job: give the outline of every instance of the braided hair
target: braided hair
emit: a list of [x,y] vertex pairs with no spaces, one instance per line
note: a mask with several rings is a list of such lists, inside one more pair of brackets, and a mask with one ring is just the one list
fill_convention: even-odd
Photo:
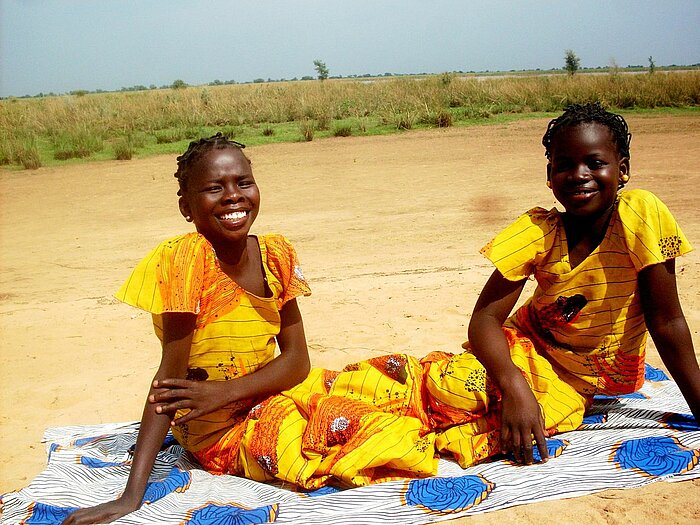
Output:
[[[200,138],[199,140],[190,142],[189,146],[185,153],[177,157],[178,168],[174,175],[177,178],[179,185],[178,195],[182,195],[182,191],[186,191],[188,181],[192,168],[200,158],[213,149],[218,149],[233,148],[242,150],[246,145],[230,139],[220,132],[212,136],[207,138]],[[243,154],[249,164],[251,160]]]
[[622,116],[606,111],[599,102],[583,104],[573,104],[566,107],[562,115],[550,121],[547,130],[542,139],[542,143],[546,150],[545,154],[547,158],[551,160],[551,149],[553,137],[562,129],[569,128],[585,123],[597,122],[609,128],[611,132],[620,156],[630,158],[630,153],[629,149],[631,138],[627,123]]

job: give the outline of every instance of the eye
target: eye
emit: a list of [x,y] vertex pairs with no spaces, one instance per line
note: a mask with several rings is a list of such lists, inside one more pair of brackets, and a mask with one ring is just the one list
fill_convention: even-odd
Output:
[[595,160],[591,160],[588,164],[590,169],[600,169],[605,166],[607,166],[605,162],[599,159],[593,159]]
[[202,188],[201,192],[206,193],[214,193],[220,191],[221,191],[222,187],[220,185],[216,185],[212,184],[214,185],[208,185]]
[[553,164],[553,171],[559,173],[567,171],[571,169],[572,165],[573,164],[569,161],[565,160],[561,160],[554,163]]
[[239,186],[242,188],[246,188],[248,187],[255,186],[255,181],[251,179],[244,179],[239,182]]

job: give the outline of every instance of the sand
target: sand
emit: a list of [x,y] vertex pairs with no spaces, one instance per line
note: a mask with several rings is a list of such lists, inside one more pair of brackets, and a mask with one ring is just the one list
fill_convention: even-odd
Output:
[[[300,300],[313,365],[331,368],[388,352],[406,352],[418,356],[433,350],[459,351],[473,305],[492,267],[477,251],[500,229],[534,204],[549,208],[556,204],[545,184],[545,160],[540,142],[547,120],[531,119],[504,125],[412,132],[386,137],[354,137],[248,148],[262,195],[262,207],[254,231],[285,233],[296,246],[314,295]],[[0,171],[0,382],[0,494],[26,485],[46,464],[41,435],[47,426],[138,420],[148,384],[159,362],[159,348],[147,314],[118,303],[111,297],[139,259],[161,240],[191,229],[177,211],[174,155],[143,159],[82,164],[27,171]],[[697,206],[700,177],[700,117],[636,116],[629,119],[633,134],[630,188],[641,187],[654,191],[672,210],[692,243],[700,244],[700,223]],[[641,489],[609,491],[590,496],[528,505],[487,514],[463,523],[664,523],[699,523],[700,480],[679,483],[660,482]],[[696,346],[700,350],[700,254],[693,252],[677,261],[680,295]],[[654,367],[662,364],[652,344],[647,359]]]

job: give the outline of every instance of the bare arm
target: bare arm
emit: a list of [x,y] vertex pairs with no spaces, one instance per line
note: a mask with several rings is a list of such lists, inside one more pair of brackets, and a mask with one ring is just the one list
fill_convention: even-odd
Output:
[[532,439],[533,435],[543,461],[548,458],[543,417],[533,393],[521,372],[515,365],[510,356],[510,349],[502,330],[502,326],[515,305],[524,287],[526,280],[511,281],[502,276],[499,271],[495,270],[484,287],[475,306],[468,332],[469,341],[473,352],[486,369],[489,375],[498,385],[502,394],[502,418],[501,439],[504,452],[512,451],[517,461],[529,464],[533,462]]
[[[123,494],[116,500],[93,507],[79,510],[67,517],[63,524],[68,525],[76,525],[111,522],[139,508],[156,458],[170,425],[170,416],[156,412],[153,406],[147,402],[144,409],[129,477]],[[154,381],[167,377],[184,377],[186,373],[191,341],[195,323],[195,315],[187,313],[165,313],[163,317],[163,348],[161,362],[155,376]],[[149,396],[156,390],[151,386]]]
[[663,362],[678,385],[696,420],[700,422],[700,371],[694,351],[692,339],[677,293],[674,258],[663,263],[647,267],[640,272],[638,278],[639,286],[646,324]]
[[188,413],[172,422],[173,425],[181,424],[238,401],[256,397],[273,395],[296,385],[305,379],[310,369],[310,364],[301,314],[295,299],[286,303],[280,312],[281,326],[277,339],[281,354],[259,370],[242,377],[226,381],[191,381],[169,377],[158,381],[156,385],[164,390],[150,395],[149,400],[155,407],[158,413],[173,413],[179,409],[191,409]]

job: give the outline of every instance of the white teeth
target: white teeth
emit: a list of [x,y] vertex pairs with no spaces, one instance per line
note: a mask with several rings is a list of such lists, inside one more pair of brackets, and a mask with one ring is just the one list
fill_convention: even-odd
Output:
[[221,216],[221,219],[226,220],[234,221],[242,219],[246,217],[247,213],[244,211],[239,211],[237,212],[233,212],[225,214]]

